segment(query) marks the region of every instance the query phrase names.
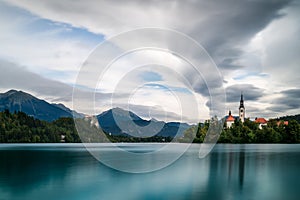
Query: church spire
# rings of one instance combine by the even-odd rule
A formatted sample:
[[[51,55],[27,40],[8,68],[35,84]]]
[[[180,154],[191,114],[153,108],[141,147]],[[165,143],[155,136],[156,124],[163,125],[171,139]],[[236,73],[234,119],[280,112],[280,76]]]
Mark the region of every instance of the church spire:
[[[240,106],[239,108],[244,108],[244,102],[243,97],[243,93],[241,93]]]
[[[241,93],[241,96],[239,110],[239,119],[243,122],[244,122],[245,116],[245,110],[243,97],[243,93]]]

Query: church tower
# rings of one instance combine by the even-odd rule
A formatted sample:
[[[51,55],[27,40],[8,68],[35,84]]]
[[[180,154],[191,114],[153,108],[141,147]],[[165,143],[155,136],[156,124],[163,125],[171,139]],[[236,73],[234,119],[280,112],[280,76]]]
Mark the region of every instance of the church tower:
[[[244,122],[245,118],[245,109],[244,105],[243,94],[241,94],[241,97],[239,109],[239,119],[242,121],[240,122]]]

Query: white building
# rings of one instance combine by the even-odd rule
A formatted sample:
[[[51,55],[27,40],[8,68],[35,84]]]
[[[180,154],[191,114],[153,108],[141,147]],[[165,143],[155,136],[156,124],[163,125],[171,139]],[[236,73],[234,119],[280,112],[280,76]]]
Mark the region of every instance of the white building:
[[[243,94],[241,94],[240,104],[239,109],[239,119],[242,121],[240,122],[244,122],[245,118],[245,109],[244,105]]]
[[[226,120],[226,127],[229,128],[231,127],[235,120],[235,118],[231,115],[231,111],[229,111],[229,114]]]
[[[229,128],[231,127],[235,120],[235,118],[237,118],[243,123],[245,120],[245,109],[244,105],[243,94],[241,94],[240,104],[239,109],[239,116],[237,117],[232,116],[231,111],[229,111],[229,114],[226,120],[226,127]]]

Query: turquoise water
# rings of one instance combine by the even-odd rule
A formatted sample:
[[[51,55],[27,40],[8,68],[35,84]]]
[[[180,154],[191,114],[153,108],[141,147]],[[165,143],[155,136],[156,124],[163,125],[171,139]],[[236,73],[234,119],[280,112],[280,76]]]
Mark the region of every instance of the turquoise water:
[[[216,145],[212,153],[202,159],[198,158],[199,145],[193,145],[181,158],[171,165],[161,170],[149,173],[139,174],[124,173],[110,168],[100,163],[93,157],[79,144],[11,145],[1,144],[0,149],[0,200],[16,199],[29,200],[40,199],[44,200],[53,199],[101,199],[118,200],[128,199],[132,200],[149,199],[229,199],[261,199],[284,200],[300,198],[300,145]],[[140,144],[126,144],[125,148],[143,152],[145,148]],[[142,166],[150,161],[141,161]],[[127,165],[126,160],[122,159],[122,164]],[[110,156],[115,159],[113,150]],[[149,145],[145,145],[146,149],[149,150]],[[102,150],[100,145],[97,150]],[[157,146],[153,144],[153,149]]]

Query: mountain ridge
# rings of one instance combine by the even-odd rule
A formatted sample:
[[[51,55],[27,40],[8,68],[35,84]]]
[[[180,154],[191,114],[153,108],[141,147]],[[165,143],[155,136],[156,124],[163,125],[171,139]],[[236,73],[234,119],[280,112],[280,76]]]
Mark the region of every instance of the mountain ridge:
[[[120,135],[140,137],[150,137],[155,135],[158,136],[169,137],[182,136],[184,131],[191,126],[186,123],[172,122],[165,122],[154,119],[146,120],[140,117],[133,112],[116,107],[103,112],[97,115],[98,122],[104,132],[114,135]],[[21,111],[37,119],[48,121],[53,121],[63,117],[68,117],[83,118],[84,115],[70,109],[62,104],[50,103],[25,92],[12,89],[4,93],[0,93],[0,111],[7,110],[14,112]]]
[[[18,91],[13,89],[4,93],[0,93],[0,111],[6,110],[6,109],[10,111],[10,112],[14,112],[21,111],[37,119],[48,121],[53,121],[59,118],[64,117],[73,117],[73,115],[72,111],[68,108],[64,106],[63,107],[56,104],[52,104],[47,102],[47,101],[40,99],[28,93],[22,91]]]
[[[137,137],[148,137],[156,135],[156,136],[171,137],[179,137],[183,135],[184,130],[185,130],[191,126],[186,123],[174,122],[166,122],[155,120],[151,120],[153,119],[147,120],[143,119],[134,113],[135,112],[125,110],[120,108],[114,108],[107,110],[96,116],[99,124],[103,131],[110,134],[115,135],[129,135]]]

